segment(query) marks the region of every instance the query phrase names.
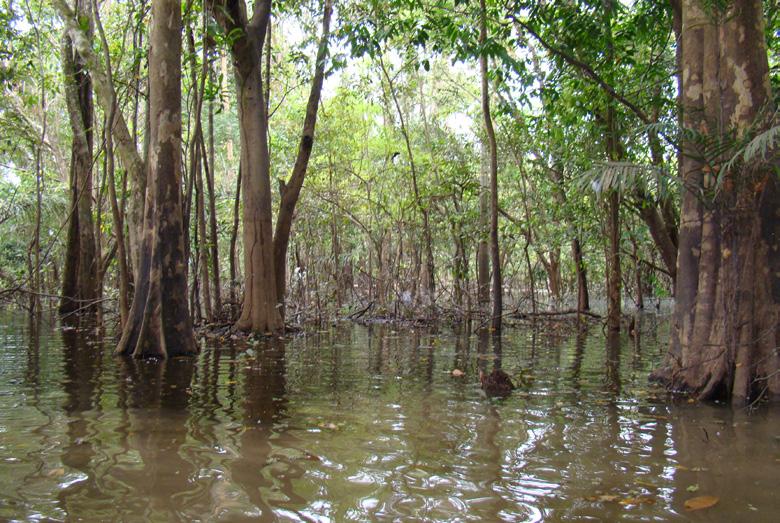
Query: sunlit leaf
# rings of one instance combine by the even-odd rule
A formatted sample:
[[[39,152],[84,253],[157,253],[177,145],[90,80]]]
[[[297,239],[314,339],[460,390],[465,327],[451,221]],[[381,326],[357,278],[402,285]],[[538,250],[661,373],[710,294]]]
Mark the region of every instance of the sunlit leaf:
[[[685,502],[684,506],[687,511],[692,511],[706,509],[711,507],[715,505],[719,502],[719,498],[714,496],[699,496],[690,499]]]

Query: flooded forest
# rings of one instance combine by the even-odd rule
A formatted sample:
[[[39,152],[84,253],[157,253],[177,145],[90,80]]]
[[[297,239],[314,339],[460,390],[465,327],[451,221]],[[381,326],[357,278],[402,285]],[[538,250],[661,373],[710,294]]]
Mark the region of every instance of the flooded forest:
[[[780,4],[764,0],[0,0],[0,506],[1,521],[777,521],[780,451]]]

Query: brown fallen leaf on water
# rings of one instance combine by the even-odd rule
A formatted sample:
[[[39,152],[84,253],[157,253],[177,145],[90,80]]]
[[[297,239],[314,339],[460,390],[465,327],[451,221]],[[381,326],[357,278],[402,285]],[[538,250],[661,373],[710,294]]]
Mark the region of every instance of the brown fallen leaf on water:
[[[638,480],[636,480],[635,483],[640,486],[648,488],[656,489],[659,487],[658,486],[648,481]]]
[[[462,370],[458,369],[454,369],[451,373],[453,377],[461,377],[465,375],[465,374]]]
[[[591,496],[584,498],[589,501],[604,502],[613,502],[618,500],[620,496],[614,495],[602,494],[604,495]]]
[[[698,496],[685,501],[684,506],[687,511],[692,511],[704,509],[709,508],[715,505],[719,502],[719,498],[714,496],[708,496]]]
[[[648,496],[638,496],[636,497],[628,497],[621,500],[618,502],[622,505],[634,505],[649,504],[653,504],[656,502],[655,498]]]
[[[64,468],[58,468],[50,471],[47,474],[48,477],[58,477],[64,475],[65,471]]]

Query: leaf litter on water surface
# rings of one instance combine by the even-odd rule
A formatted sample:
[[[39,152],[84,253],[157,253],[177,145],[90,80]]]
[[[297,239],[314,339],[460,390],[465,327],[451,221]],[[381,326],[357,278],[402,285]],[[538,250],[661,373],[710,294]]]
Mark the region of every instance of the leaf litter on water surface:
[[[689,511],[693,511],[705,509],[709,508],[715,505],[719,502],[719,498],[714,496],[703,495],[705,496],[698,496],[687,500],[684,504],[685,510]]]

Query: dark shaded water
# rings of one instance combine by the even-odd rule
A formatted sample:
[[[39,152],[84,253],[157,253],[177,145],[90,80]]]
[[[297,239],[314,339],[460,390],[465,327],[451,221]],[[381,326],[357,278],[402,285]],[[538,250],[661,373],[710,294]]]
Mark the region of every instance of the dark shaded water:
[[[665,349],[668,326],[646,317],[640,342],[623,338],[617,351],[608,349],[598,325],[587,331],[507,330],[500,346],[488,339],[440,332],[342,326],[295,339],[236,346],[211,341],[196,360],[176,359],[163,363],[127,361],[111,357],[112,344],[47,326],[32,331],[23,316],[0,315],[0,520],[238,521],[243,520],[442,520],[515,521],[630,520],[777,521],[780,504],[780,412],[767,408],[751,413],[712,406],[668,405],[665,397],[649,389],[645,377]],[[519,388],[506,400],[488,400],[479,387],[478,371],[500,366],[518,381]],[[683,502],[698,495],[718,496],[717,506],[698,512],[685,512]],[[465,377],[452,377],[452,369],[465,371]]]

